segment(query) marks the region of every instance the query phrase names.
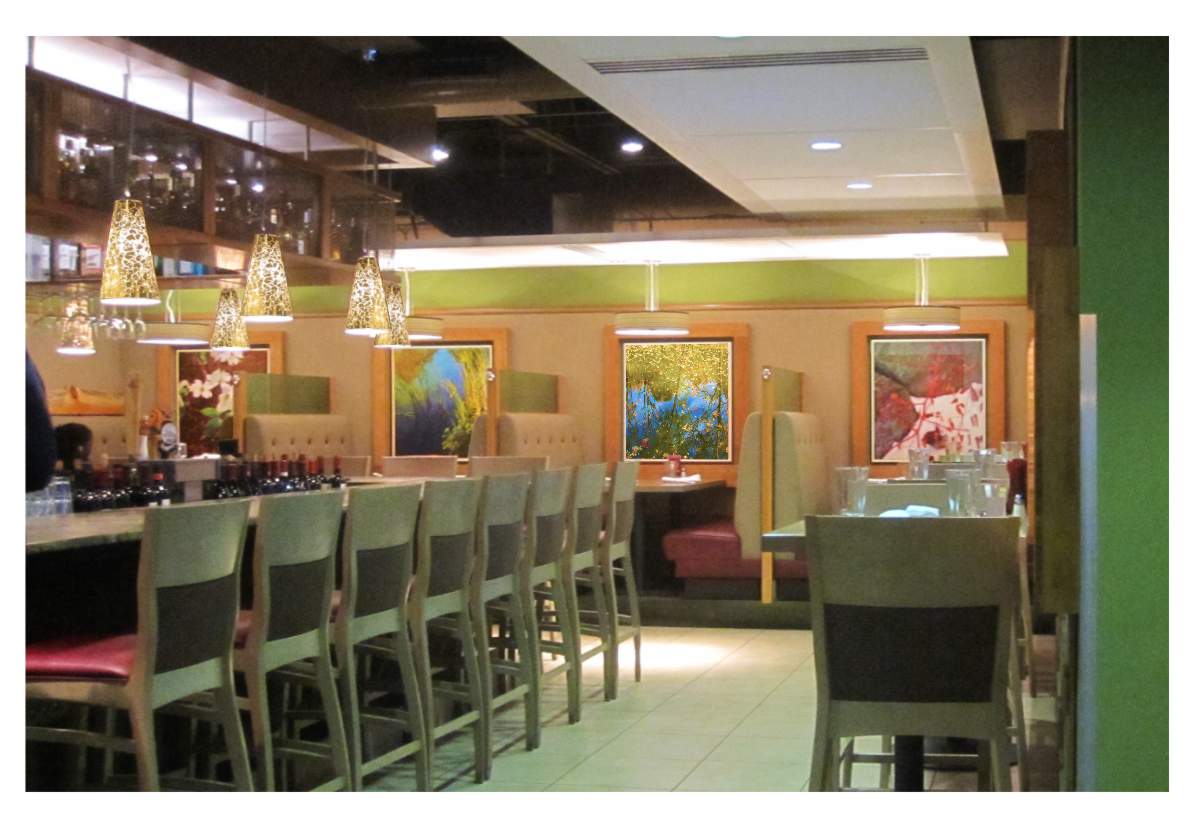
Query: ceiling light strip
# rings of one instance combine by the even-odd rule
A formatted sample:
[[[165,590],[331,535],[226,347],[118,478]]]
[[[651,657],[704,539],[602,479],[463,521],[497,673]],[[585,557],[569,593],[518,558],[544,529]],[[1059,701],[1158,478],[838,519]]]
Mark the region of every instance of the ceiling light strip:
[[[798,52],[653,59],[596,61],[587,63],[600,74],[606,74],[774,67],[916,61],[928,61],[928,52],[922,47],[873,49],[814,52]]]

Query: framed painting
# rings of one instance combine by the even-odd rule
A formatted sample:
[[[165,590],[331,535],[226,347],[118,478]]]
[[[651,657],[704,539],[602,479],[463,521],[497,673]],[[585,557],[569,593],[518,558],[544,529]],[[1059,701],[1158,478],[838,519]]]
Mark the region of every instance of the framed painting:
[[[855,464],[870,465],[873,475],[896,475],[906,468],[909,449],[932,448],[937,457],[953,448],[965,451],[997,446],[1004,433],[1004,337],[1003,322],[989,321],[973,324],[967,321],[960,332],[936,334],[901,334],[884,332],[879,324],[854,324],[852,331],[854,375],[852,444]]]
[[[685,339],[658,340],[616,336],[611,326],[605,329],[605,458],[610,461],[660,462],[675,453],[684,459],[688,472],[734,484],[742,430],[749,405],[749,328],[744,324],[696,324]],[[659,468],[645,471],[657,477]]]
[[[391,350],[391,379],[392,455],[457,455],[461,460],[467,457],[471,431],[477,417],[487,409],[487,371],[492,365],[493,350],[491,344],[464,344],[426,345]]]
[[[677,454],[689,462],[732,462],[731,404],[732,396],[732,340],[690,341],[628,342],[622,343],[624,421],[623,426],[623,460],[664,461],[669,454]]]
[[[238,396],[243,375],[253,373],[283,373],[283,332],[250,332],[250,350],[243,352],[215,352],[206,348],[159,348],[157,405],[177,424],[180,442],[186,443],[189,455],[217,452],[219,441],[226,439],[241,439],[241,423],[244,406]]]
[[[474,420],[487,409],[487,368],[506,369],[508,365],[508,329],[446,329],[440,341],[415,344],[410,348],[372,351],[372,455],[377,462],[383,457],[397,455],[455,455],[466,458]]]
[[[93,389],[72,385],[50,389],[47,393],[47,404],[50,415],[79,416],[119,416],[125,413],[125,397],[122,393],[99,389]]]

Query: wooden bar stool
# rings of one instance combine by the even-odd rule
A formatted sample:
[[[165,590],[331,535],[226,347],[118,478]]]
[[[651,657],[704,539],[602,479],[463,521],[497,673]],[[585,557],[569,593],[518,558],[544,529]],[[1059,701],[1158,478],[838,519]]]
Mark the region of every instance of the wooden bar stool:
[[[605,655],[605,700],[616,699],[619,685],[619,664],[618,655],[620,643],[631,638],[634,642],[635,668],[635,681],[641,681],[641,624],[636,581],[631,553],[631,538],[634,519],[636,479],[639,465],[636,461],[618,462],[614,468],[609,498],[606,528],[597,551],[597,560],[601,569],[609,616],[609,647]],[[615,578],[622,577],[629,610],[629,614],[621,614]]]
[[[259,789],[275,791],[275,758],[321,759],[332,762],[336,776],[316,789],[326,790],[352,787],[352,775],[331,657],[330,616],[338,538],[342,514],[342,496],[340,490],[261,497],[254,550],[253,609],[240,617],[234,667],[245,676]],[[311,661],[329,734],[329,745],[292,738],[275,738],[271,724],[267,684],[268,674],[292,664]]]
[[[570,723],[578,722],[581,714],[581,689],[578,632],[574,603],[574,574],[564,567],[572,493],[575,477],[573,467],[541,472],[535,475],[529,506],[528,526],[530,537],[526,567],[522,572],[528,599],[530,639],[537,651],[535,665],[539,676],[536,680],[540,698],[540,674],[552,676],[567,672],[568,718]],[[536,588],[553,602],[554,613],[537,615],[534,600]],[[559,657],[563,661],[545,673],[542,657],[543,652]],[[542,635],[557,630],[563,639],[557,642]]]
[[[98,638],[70,637],[26,645],[26,700],[51,700],[128,711],[132,727],[132,739],[74,729],[26,727],[27,740],[60,742],[136,754],[139,789],[159,791],[160,787],[229,788],[216,782],[159,777],[153,713],[171,704],[211,691],[211,701],[188,702],[195,714],[221,723],[237,790],[253,790],[248,758],[235,700],[232,653],[238,609],[238,578],[249,508],[248,499],[199,505],[146,509],[137,580],[138,629],[134,634]]]
[[[428,764],[433,765],[436,739],[469,726],[473,728],[475,782],[486,781],[490,749],[488,745],[480,664],[471,617],[471,588],[476,559],[476,525],[482,485],[481,479],[468,479],[426,482],[419,516],[417,538],[417,569],[406,611],[408,629],[411,634],[422,707],[426,722]],[[462,649],[466,683],[434,681],[429,648],[429,627],[437,618],[450,617]],[[436,723],[436,702],[438,697],[465,705],[468,710],[442,723]]]

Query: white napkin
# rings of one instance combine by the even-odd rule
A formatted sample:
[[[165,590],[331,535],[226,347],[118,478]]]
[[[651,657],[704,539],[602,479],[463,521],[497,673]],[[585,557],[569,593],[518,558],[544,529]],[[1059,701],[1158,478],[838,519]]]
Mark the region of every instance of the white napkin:
[[[939,517],[940,514],[938,508],[918,505],[910,505],[905,508],[890,509],[880,514],[880,518],[899,518],[922,517]]]
[[[661,480],[665,482],[680,483],[694,483],[702,481],[702,476],[699,474],[691,474],[693,475],[680,477],[662,476]]]

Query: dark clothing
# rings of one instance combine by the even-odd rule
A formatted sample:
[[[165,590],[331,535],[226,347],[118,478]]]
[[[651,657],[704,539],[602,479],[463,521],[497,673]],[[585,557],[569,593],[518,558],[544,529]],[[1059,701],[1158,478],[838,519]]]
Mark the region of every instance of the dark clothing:
[[[54,468],[56,453],[54,433],[46,401],[44,385],[27,351],[26,354],[26,492],[41,490],[49,484]]]

